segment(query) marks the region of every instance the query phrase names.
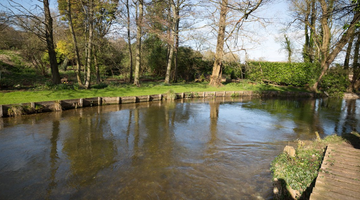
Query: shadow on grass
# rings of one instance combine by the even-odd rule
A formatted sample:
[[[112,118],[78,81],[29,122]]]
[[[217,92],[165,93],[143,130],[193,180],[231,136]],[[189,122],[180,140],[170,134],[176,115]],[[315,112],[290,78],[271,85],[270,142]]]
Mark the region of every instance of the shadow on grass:
[[[279,179],[276,181],[274,181],[274,187],[277,188],[278,193],[276,194],[274,194],[274,199],[283,200],[292,200],[296,199],[303,200],[307,200],[309,199],[316,182],[316,177],[312,182],[309,187],[307,187],[305,191],[302,193],[300,197],[292,198],[296,195],[294,193],[292,197],[292,194],[290,194],[295,192],[293,191],[289,191],[288,186],[285,180],[283,179]]]

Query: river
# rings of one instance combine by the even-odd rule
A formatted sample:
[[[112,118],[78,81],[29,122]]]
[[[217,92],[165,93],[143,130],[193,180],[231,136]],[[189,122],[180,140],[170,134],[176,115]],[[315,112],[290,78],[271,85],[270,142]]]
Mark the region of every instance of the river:
[[[282,150],[285,145],[297,139],[306,140],[315,138],[315,130],[323,137],[335,133],[340,134],[352,131],[360,131],[360,102],[356,100],[328,99],[296,99],[218,98],[216,99],[205,99],[153,102],[95,107],[0,119],[0,199],[163,199],[272,199],[272,188],[270,163]]]

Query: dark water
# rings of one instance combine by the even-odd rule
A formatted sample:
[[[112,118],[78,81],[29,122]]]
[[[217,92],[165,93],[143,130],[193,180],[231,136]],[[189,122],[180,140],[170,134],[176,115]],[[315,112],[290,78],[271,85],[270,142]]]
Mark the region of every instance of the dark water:
[[[116,105],[81,109],[12,118],[0,119],[0,199],[271,199],[272,183],[269,169],[271,161],[279,154],[287,143],[296,139],[314,139],[316,130],[323,136],[335,133],[340,134],[354,130],[360,131],[359,120],[359,101],[349,101],[329,99],[321,100],[288,100],[274,99],[262,100],[230,99],[204,100],[195,101],[155,102],[132,105]]]

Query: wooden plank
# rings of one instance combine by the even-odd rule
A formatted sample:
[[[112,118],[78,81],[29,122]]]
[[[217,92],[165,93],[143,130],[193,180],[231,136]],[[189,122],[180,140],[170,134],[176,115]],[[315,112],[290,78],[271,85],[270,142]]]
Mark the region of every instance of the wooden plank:
[[[345,199],[350,200],[360,199],[360,190],[358,189],[360,186],[360,162],[359,160],[360,156],[358,153],[359,151],[344,145],[329,145],[326,150],[323,162],[321,166],[320,171],[316,180],[315,186],[312,193],[310,197],[311,200],[333,199],[337,199],[341,200]]]

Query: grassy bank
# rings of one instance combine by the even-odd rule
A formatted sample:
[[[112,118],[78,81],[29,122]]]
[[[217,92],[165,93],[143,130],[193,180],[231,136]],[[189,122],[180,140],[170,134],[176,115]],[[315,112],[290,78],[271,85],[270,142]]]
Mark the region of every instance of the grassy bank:
[[[13,104],[33,102],[71,99],[80,98],[103,97],[113,97],[136,96],[159,94],[163,94],[172,89],[175,93],[188,92],[228,91],[303,91],[305,90],[292,87],[277,86],[251,82],[247,80],[240,80],[240,82],[228,83],[223,86],[218,88],[209,86],[207,82],[195,83],[192,82],[188,83],[183,82],[179,83],[174,83],[170,85],[164,85],[162,77],[155,77],[148,73],[141,78],[141,87],[137,87],[127,83],[126,77],[122,75],[116,76],[108,76],[102,75],[103,82],[99,84],[92,83],[91,89],[86,90],[78,87],[76,76],[74,71],[70,65],[66,71],[60,69],[60,76],[67,79],[66,84],[52,85],[48,67],[42,74],[39,69],[35,69],[30,63],[25,62],[20,53],[15,51],[8,51],[0,50],[0,105],[7,104]],[[95,80],[94,76],[91,80]]]
[[[271,165],[271,169],[275,185],[280,185],[279,188],[283,188],[274,192],[277,199],[291,199],[295,197],[295,199],[308,199],[310,195],[320,168],[324,155],[325,147],[330,144],[337,144],[345,142],[352,142],[359,139],[359,134],[356,135],[352,134],[347,134],[342,137],[335,135],[328,136],[323,139],[318,139],[314,141],[299,141],[295,144],[296,148],[295,155],[291,156],[288,152],[285,151],[275,158]]]
[[[166,93],[167,91],[172,90],[177,93],[186,92],[224,91],[296,91],[305,91],[300,89],[288,87],[282,87],[260,84],[252,84],[245,81],[240,83],[230,83],[218,88],[209,86],[207,82],[201,83],[179,83],[168,85],[157,82],[152,82],[144,83],[140,88],[129,84],[124,84],[115,86],[103,84],[98,85],[94,85],[92,89],[84,90],[86,89],[80,89],[71,85],[63,85],[54,86],[51,88],[38,88],[22,91],[16,91],[0,92],[0,104],[12,104],[32,102],[56,100],[97,97],[111,97],[136,96],[158,94]]]

